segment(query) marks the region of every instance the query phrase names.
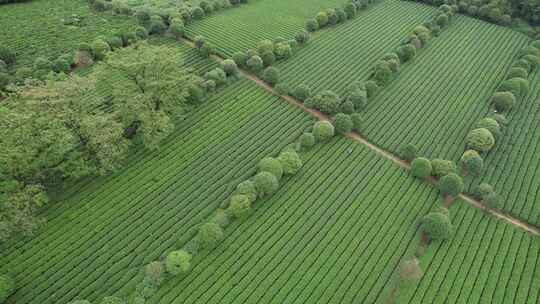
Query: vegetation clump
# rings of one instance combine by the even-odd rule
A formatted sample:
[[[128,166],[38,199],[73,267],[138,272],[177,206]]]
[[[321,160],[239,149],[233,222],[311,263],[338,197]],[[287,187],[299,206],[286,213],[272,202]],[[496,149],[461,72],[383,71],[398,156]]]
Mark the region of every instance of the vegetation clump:
[[[411,164],[411,171],[412,175],[418,178],[425,178],[429,177],[432,173],[432,166],[430,160],[426,158],[420,157],[418,157],[413,160]]]
[[[421,225],[422,229],[432,240],[439,241],[449,239],[452,234],[453,230],[453,226],[449,217],[449,216],[441,212],[431,212],[422,218]]]

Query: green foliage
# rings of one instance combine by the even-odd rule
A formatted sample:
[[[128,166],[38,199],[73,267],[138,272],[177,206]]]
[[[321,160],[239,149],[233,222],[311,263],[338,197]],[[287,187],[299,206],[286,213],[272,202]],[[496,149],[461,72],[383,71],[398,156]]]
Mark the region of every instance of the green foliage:
[[[441,177],[447,175],[451,173],[457,173],[457,168],[456,164],[452,161],[440,159],[433,159],[432,161],[431,159],[432,171],[432,175],[437,177]]]
[[[317,20],[315,19],[308,19],[306,22],[305,27],[308,32],[314,32],[318,30],[319,28],[319,24]]]
[[[8,65],[11,65],[15,63],[16,59],[16,55],[14,51],[10,49],[5,46],[0,46],[0,59]]]
[[[340,109],[341,102],[341,98],[337,94],[332,91],[328,90],[324,90],[313,97],[313,104],[323,112],[332,115],[337,113]]]
[[[430,176],[432,172],[432,166],[430,160],[422,157],[417,157],[412,161],[411,166],[411,171],[412,175],[418,178],[426,178]]]
[[[490,184],[486,183],[481,183],[474,189],[473,194],[476,198],[481,199],[490,194],[495,192],[493,188]]]
[[[258,193],[260,197],[265,197],[269,196],[273,194],[278,190],[279,186],[279,182],[277,178],[274,174],[264,171],[259,173],[255,176],[253,180]]]
[[[247,196],[250,200],[251,202],[255,202],[257,198],[257,190],[255,184],[250,180],[246,180],[238,185],[235,192],[234,193],[238,195],[243,195]]]
[[[317,121],[313,127],[313,134],[316,140],[320,142],[328,140],[334,136],[335,135],[335,131],[334,127],[330,122],[326,121]]]
[[[258,56],[253,56],[249,58],[247,62],[247,67],[253,72],[257,73],[261,72],[264,66],[263,60]]]
[[[350,115],[353,123],[353,130],[357,132],[362,132],[364,125],[364,120],[363,116],[359,113],[354,113]]]
[[[234,60],[229,59],[225,59],[221,64],[222,68],[227,75],[228,76],[237,76],[239,72],[237,65]]]
[[[243,52],[235,52],[232,57],[232,58],[238,67],[242,67],[242,68],[246,67],[247,62],[248,58],[246,54]]]
[[[329,18],[326,12],[319,12],[316,16],[315,18],[317,22],[318,26],[318,28],[322,28],[326,26],[328,23],[329,22]]]
[[[514,67],[510,69],[507,76],[507,79],[516,78],[521,78],[525,79],[528,78],[528,71],[525,69],[521,67]]]
[[[429,235],[431,239],[436,240],[444,240],[449,239],[453,232],[453,226],[448,216],[442,213],[438,212],[431,212],[422,218],[421,226],[423,231]]]
[[[474,130],[470,131],[466,138],[467,146],[477,151],[482,152],[487,152],[492,149],[495,144],[495,139],[491,132],[487,129],[484,128],[474,129]]]
[[[279,82],[280,74],[279,70],[277,68],[273,67],[269,67],[265,69],[263,75],[263,80],[269,84],[270,86],[274,86]]]
[[[518,78],[511,78],[513,79],[509,79],[502,82],[498,89],[499,92],[511,92],[516,98],[517,99],[521,99],[525,97],[528,93],[529,88],[529,84],[527,80],[526,79]]]
[[[496,110],[499,112],[505,113],[512,109],[516,103],[516,99],[515,95],[511,92],[496,92],[492,97],[491,102]]]
[[[208,80],[212,80],[215,82],[216,86],[221,86],[226,84],[227,82],[227,76],[225,72],[222,68],[217,67],[212,70],[206,73],[205,72],[204,78]]]
[[[198,237],[201,244],[202,248],[208,249],[212,249],[216,247],[219,242],[224,238],[224,233],[220,225],[210,222],[204,224],[199,228]]]
[[[293,96],[298,99],[302,101],[304,101],[308,98],[311,97],[311,89],[308,85],[304,84],[301,84],[295,88],[293,92]]]
[[[15,283],[12,278],[6,275],[0,275],[0,303],[4,303],[7,298],[12,294],[14,293],[15,289]]]
[[[276,57],[274,53],[274,52],[269,51],[271,52],[265,52],[260,55],[260,56],[263,61],[264,66],[270,66],[274,64],[276,60]]]
[[[380,89],[380,88],[375,81],[371,80],[365,82],[365,86],[367,94],[367,96],[369,99],[375,97],[378,93]]]
[[[335,117],[334,119],[334,123],[336,131],[341,134],[345,134],[351,132],[354,126],[351,116],[347,114],[342,113],[338,113]]]
[[[283,42],[274,45],[274,53],[276,57],[277,60],[285,60],[289,58],[292,54],[292,49],[289,43]]]
[[[111,50],[109,45],[104,41],[100,39],[96,39],[92,44],[92,54],[95,60],[103,60],[108,52]]]
[[[355,4],[353,3],[348,3],[344,6],[344,10],[346,14],[348,19],[351,19],[355,17],[357,13],[357,8]]]
[[[248,216],[251,211],[251,202],[250,198],[246,195],[233,195],[230,200],[228,211],[236,218],[244,218]]]
[[[282,164],[278,159],[270,157],[266,157],[262,159],[261,159],[258,164],[258,172],[268,172],[272,174],[279,180],[282,178],[284,171]]]
[[[499,124],[495,119],[491,118],[484,118],[475,123],[475,124],[473,128],[477,129],[480,128],[484,128],[490,131],[495,138],[499,138],[502,134],[501,128]]]
[[[449,19],[448,15],[443,13],[444,14],[441,14],[436,17],[436,21],[438,25],[442,28],[447,27],[449,23]]]
[[[293,175],[297,173],[303,165],[303,163],[301,159],[297,153],[294,151],[289,150],[281,152],[278,158],[281,164],[283,169],[283,173],[286,175]]]
[[[261,54],[268,52],[274,52],[274,43],[271,41],[267,39],[263,40],[262,40],[257,43],[257,51],[260,55]]]
[[[461,158],[461,162],[462,166],[466,171],[474,176],[478,176],[482,173],[484,163],[482,158],[478,152],[474,150],[468,150],[466,151],[465,151]]]
[[[100,303],[101,304],[126,304],[126,301],[118,297],[112,296],[105,296]]]
[[[417,156],[418,152],[418,148],[413,144],[409,143],[409,144],[402,145],[398,150],[397,152],[398,156],[402,159],[410,162],[414,160]]]
[[[396,54],[399,56],[400,62],[404,63],[409,61],[414,57],[416,56],[417,49],[414,45],[410,44],[406,44],[401,46],[396,50]]]
[[[371,77],[372,81],[373,79],[377,84],[378,86],[383,87],[387,85],[391,80],[393,76],[393,72],[388,63],[384,61],[382,61],[377,64],[374,68]]]
[[[304,30],[295,35],[295,39],[298,44],[303,45],[307,43],[310,39],[310,34],[308,31]]]
[[[180,20],[174,20],[169,26],[169,31],[178,39],[184,36],[185,28],[185,27],[184,23]]]
[[[316,142],[315,138],[313,134],[309,132],[305,132],[307,133],[304,133],[300,136],[299,141],[300,145],[303,150],[308,150],[314,146]]]
[[[91,302],[86,300],[75,300],[68,303],[69,304],[91,304]]]
[[[461,177],[454,173],[450,173],[450,174],[444,176],[440,179],[439,184],[439,190],[441,191],[442,195],[448,195],[454,197],[458,196],[462,191],[463,191],[464,187],[463,181]]]
[[[173,251],[168,254],[165,260],[165,268],[168,273],[175,276],[184,273],[188,272],[191,266],[191,262],[192,256],[187,252],[183,250],[179,250],[177,251]],[[199,233],[200,235],[200,230]]]

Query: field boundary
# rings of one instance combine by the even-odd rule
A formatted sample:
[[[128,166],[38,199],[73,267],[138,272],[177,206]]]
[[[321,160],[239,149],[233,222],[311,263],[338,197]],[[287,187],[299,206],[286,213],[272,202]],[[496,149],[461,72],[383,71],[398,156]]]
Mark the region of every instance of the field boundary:
[[[489,208],[483,203],[467,194],[461,193],[458,197],[468,204],[512,225],[533,235],[540,236],[540,229],[528,223],[500,211]],[[281,95],[272,87],[255,75],[243,69],[239,68],[239,73],[254,82],[260,87],[273,94],[280,97],[289,103],[299,108],[320,120],[332,121],[330,117],[318,110],[309,108],[297,99],[288,95]],[[403,169],[407,170],[411,169],[410,164],[388,151],[374,144],[356,132],[350,132],[344,136],[363,145],[378,154],[390,160]],[[180,41],[196,49],[194,42],[186,38],[181,38]],[[210,57],[219,62],[221,62],[226,59],[213,53]],[[437,181],[435,178],[431,178],[427,181],[432,185],[436,185]]]

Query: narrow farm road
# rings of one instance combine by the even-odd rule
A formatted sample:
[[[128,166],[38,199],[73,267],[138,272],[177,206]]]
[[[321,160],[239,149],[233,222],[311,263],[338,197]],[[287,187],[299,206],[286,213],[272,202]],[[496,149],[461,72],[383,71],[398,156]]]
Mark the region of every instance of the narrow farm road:
[[[540,237],[540,231],[537,227],[497,210],[489,208],[485,204],[469,195],[461,193],[458,197],[465,202],[476,208],[486,212],[493,216],[530,233]],[[267,91],[277,96],[279,96],[284,100],[301,109],[320,120],[333,121],[329,116],[317,110],[306,107],[300,100],[288,95],[281,95],[272,87],[255,75],[242,69],[239,69],[240,73],[245,77],[249,79]],[[346,137],[367,147],[378,154],[390,160],[400,167],[406,170],[410,170],[411,168],[409,163],[401,159],[389,151],[382,148],[372,143],[358,133],[352,132],[345,135]],[[195,48],[194,42],[183,37],[181,41]],[[210,57],[219,62],[225,60],[221,56],[213,55]],[[436,178],[431,178],[426,181],[435,186],[438,184]]]

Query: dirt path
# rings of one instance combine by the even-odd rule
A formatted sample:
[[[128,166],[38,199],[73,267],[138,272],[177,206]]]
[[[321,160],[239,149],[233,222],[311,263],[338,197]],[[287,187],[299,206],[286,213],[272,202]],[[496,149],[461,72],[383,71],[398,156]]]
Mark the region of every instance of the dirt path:
[[[460,194],[459,198],[465,202],[476,208],[486,212],[502,220],[534,235],[540,236],[540,230],[534,226],[504,213],[490,208],[480,201],[466,194]],[[242,69],[239,69],[241,74],[245,77],[256,83],[256,84],[274,95],[279,96],[284,100],[310,114],[319,120],[332,121],[329,116],[315,109],[308,108],[300,100],[288,95],[281,95],[272,87],[255,75]],[[346,137],[367,147],[378,154],[390,160],[400,167],[406,170],[411,170],[410,164],[390,152],[379,147],[369,141],[356,132],[352,132],[345,135]],[[181,41],[195,48],[195,43],[182,37]],[[438,182],[434,177],[425,180],[436,187]],[[210,57],[219,62],[225,60],[216,54]]]

